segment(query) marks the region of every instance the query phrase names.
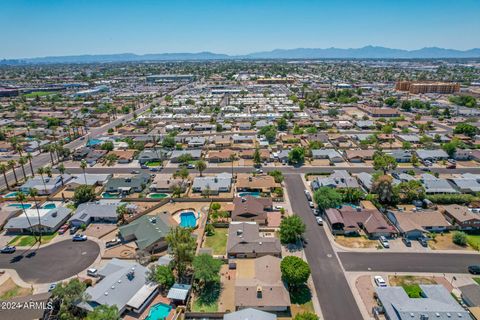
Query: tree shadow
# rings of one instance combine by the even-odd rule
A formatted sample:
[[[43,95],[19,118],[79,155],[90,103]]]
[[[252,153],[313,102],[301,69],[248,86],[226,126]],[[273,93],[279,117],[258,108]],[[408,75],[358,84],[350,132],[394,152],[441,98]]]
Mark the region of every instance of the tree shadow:
[[[304,304],[310,301],[311,301],[312,297],[311,291],[309,287],[305,284],[302,285],[294,288],[290,291],[291,304]]]
[[[15,263],[19,262],[23,259],[23,255],[21,254],[19,255],[18,255],[14,257],[10,260],[10,263]]]
[[[206,285],[201,288],[199,288],[197,296],[197,302],[203,305],[208,305],[216,302],[219,298],[221,290],[221,286],[219,282],[214,283]]]

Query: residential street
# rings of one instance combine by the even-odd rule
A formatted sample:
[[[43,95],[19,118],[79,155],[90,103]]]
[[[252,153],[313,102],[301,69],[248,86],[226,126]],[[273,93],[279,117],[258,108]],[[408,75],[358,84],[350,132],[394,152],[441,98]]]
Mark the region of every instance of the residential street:
[[[361,319],[362,317],[339,262],[336,257],[328,238],[323,228],[317,224],[304,194],[304,185],[300,175],[294,174],[285,174],[285,180],[289,196],[292,206],[293,212],[301,216],[307,226],[306,237],[308,243],[305,249],[308,262],[311,267],[312,275],[324,318],[327,320],[350,319]]]

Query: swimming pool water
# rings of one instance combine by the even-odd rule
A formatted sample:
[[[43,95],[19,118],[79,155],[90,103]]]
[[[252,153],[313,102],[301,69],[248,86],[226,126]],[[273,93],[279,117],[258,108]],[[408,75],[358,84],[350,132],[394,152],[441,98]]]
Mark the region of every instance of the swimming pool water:
[[[188,212],[182,212],[180,215],[180,226],[186,228],[194,228],[196,225],[196,220],[195,213],[191,211],[186,211]]]
[[[56,208],[56,205],[53,203],[48,203],[44,205],[43,204],[42,209],[52,209]]]
[[[238,194],[240,195],[238,196],[243,197],[248,196],[257,197],[257,198],[261,196],[260,192],[242,192]]]
[[[164,193],[152,193],[148,195],[149,198],[156,199],[161,199],[169,197],[169,195]]]
[[[117,194],[113,194],[108,192],[104,192],[103,194],[102,192],[102,198],[110,199],[114,198],[118,198],[121,197]]]
[[[15,191],[13,192],[7,193],[7,194],[2,197],[4,198],[15,198],[18,194],[19,193]]]
[[[160,303],[155,305],[150,309],[149,314],[146,320],[162,320],[166,319],[172,309],[173,308],[169,305],[163,304],[164,303]]]
[[[23,205],[19,203],[14,203],[16,204],[9,204],[8,207],[15,207],[21,209],[28,209],[33,205],[29,204],[23,204]]]

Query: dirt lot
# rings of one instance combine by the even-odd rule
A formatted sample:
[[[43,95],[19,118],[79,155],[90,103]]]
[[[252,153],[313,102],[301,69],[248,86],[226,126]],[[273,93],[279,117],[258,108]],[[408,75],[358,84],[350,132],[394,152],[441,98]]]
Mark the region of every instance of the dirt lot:
[[[32,294],[32,289],[30,288],[24,288],[17,285],[15,283],[10,277],[6,281],[1,284],[0,289],[0,300],[5,300],[17,297],[21,297],[26,296]]]
[[[89,237],[94,237],[99,239],[106,236],[107,235],[112,233],[117,230],[117,228],[116,224],[90,224],[87,228],[85,232],[85,234]]]
[[[352,248],[375,248],[379,245],[378,241],[374,240],[367,239],[363,237],[355,237],[335,236],[335,241],[339,244],[345,247]]]
[[[355,285],[366,308],[370,315],[372,315],[372,308],[376,306],[377,306],[377,304],[374,298],[374,294],[375,290],[374,286],[372,285],[372,281],[371,276],[367,275],[363,275],[365,276],[361,276],[356,280]]]
[[[452,239],[453,233],[445,233],[442,235],[443,234],[438,234],[435,238],[435,240],[432,240],[428,242],[429,246],[432,250],[473,250],[469,245],[465,246],[465,247],[457,245],[452,242]]]
[[[105,259],[119,258],[120,259],[133,259],[135,258],[136,246],[134,242],[132,242],[127,244],[113,247],[113,248],[106,249],[102,258]]]
[[[437,281],[432,277],[410,276],[389,276],[388,279],[390,286],[400,286],[404,285],[423,284],[437,284]]]

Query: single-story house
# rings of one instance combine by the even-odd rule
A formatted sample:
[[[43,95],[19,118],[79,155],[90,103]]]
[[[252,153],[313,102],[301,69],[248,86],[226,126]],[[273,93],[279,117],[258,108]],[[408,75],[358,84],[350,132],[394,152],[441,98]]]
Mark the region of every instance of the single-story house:
[[[344,160],[340,153],[334,149],[313,149],[315,150],[311,150],[313,159],[328,159],[333,163],[339,162],[343,162]]]
[[[143,173],[138,174],[121,176],[110,178],[106,184],[105,189],[106,192],[112,193],[129,194],[133,192],[139,192],[143,191],[150,180],[151,179],[150,175]]]
[[[479,285],[475,283],[474,284],[470,284],[462,286],[458,288],[461,292],[461,297],[463,302],[469,307],[479,307],[480,305],[480,285]]]
[[[234,312],[228,313],[223,316],[223,320],[277,320],[277,315],[273,313],[270,313],[252,308],[247,308]]]
[[[346,170],[334,170],[330,176],[326,177],[322,177],[320,176],[312,180],[311,184],[312,190],[316,190],[321,187],[326,186],[334,188],[360,188],[360,186],[355,178],[351,176]]]
[[[263,192],[267,193],[272,192],[275,188],[280,186],[280,184],[276,183],[274,178],[269,175],[256,175],[254,176],[250,174],[242,174],[238,173],[236,181],[236,190],[239,192]]]
[[[33,228],[34,232],[52,233],[58,230],[69,218],[72,210],[65,207],[57,207],[52,209],[26,209],[20,212],[21,214],[8,220],[4,227],[7,233],[22,234],[30,234]],[[40,216],[40,220],[39,222],[38,216]],[[31,223],[32,228],[29,227]]]
[[[362,187],[368,192],[371,190],[373,181],[373,177],[370,173],[364,172],[362,172],[356,175],[357,179]]]
[[[74,191],[78,186],[82,185],[97,186],[101,186],[105,184],[107,180],[111,178],[113,174],[98,174],[84,173],[86,174],[80,173],[82,174],[72,174],[72,178],[66,185],[66,189],[72,191]]]
[[[415,151],[420,161],[424,162],[429,161],[433,163],[434,162],[441,160],[445,160],[449,158],[449,156],[444,150],[440,149],[432,149],[434,150],[426,149],[420,149]]]
[[[444,205],[439,208],[440,210],[445,216],[447,220],[452,226],[461,230],[473,230],[480,229],[480,216],[471,212],[467,207],[455,204],[451,205]]]
[[[158,294],[158,285],[149,281],[148,278],[149,269],[137,263],[114,258],[98,271],[98,275],[100,279],[94,286],[88,287],[85,293],[87,297],[86,301],[78,304],[79,307],[89,311],[101,305],[113,306],[117,307],[120,315],[127,311],[132,311],[140,314]]]
[[[181,192],[185,192],[188,186],[188,181],[179,178],[175,178],[170,174],[157,174],[153,179],[152,183],[150,184],[149,189],[152,192],[167,193],[172,192],[172,187],[177,186],[181,188]]]
[[[233,202],[234,206],[231,217],[232,217],[232,221],[245,221],[256,222],[263,225],[267,224],[267,212],[272,210],[272,202],[271,198],[256,198],[252,196],[248,195],[241,197],[236,197]]]
[[[225,173],[220,173],[214,176],[208,176],[198,177],[200,176],[195,177],[193,182],[192,189],[193,192],[200,192],[203,194],[208,192],[210,195],[215,194],[222,192],[229,192],[231,189],[232,179],[232,175],[229,173],[223,172]]]
[[[60,189],[64,185],[68,183],[72,179],[72,175],[64,174],[62,175],[53,175],[52,177],[44,176],[42,181],[42,177],[38,175],[26,181],[23,185],[19,187],[19,191],[24,192],[22,193],[28,194],[32,188],[38,190],[38,195],[42,196],[46,195],[50,195],[54,193]]]
[[[114,201],[101,201],[83,203],[78,206],[75,212],[69,220],[69,223],[74,226],[88,225],[91,223],[116,223],[118,220],[117,208],[122,205],[127,205],[128,210],[132,212],[136,210],[135,205],[131,204],[122,203],[118,200]]]
[[[429,232],[443,232],[448,230],[451,228],[451,224],[447,221],[440,211],[432,210],[425,210],[410,212],[392,210],[387,212],[387,217],[402,235],[410,239],[416,239]]]
[[[137,150],[113,150],[108,152],[108,155],[113,155],[117,157],[117,163],[129,163],[133,161],[136,151]]]
[[[231,157],[235,157],[236,156],[236,152],[229,149],[225,149],[221,150],[214,150],[209,152],[206,158],[209,162],[219,163],[220,162],[227,162],[231,161]]]
[[[267,255],[279,257],[281,256],[281,245],[279,239],[272,237],[264,237],[260,235],[259,226],[256,222],[231,222],[228,229],[227,248],[227,254],[229,258],[255,258]]]
[[[201,157],[201,149],[192,149],[188,150],[176,150],[172,151],[170,158],[170,161],[173,163],[178,163],[183,155],[188,154],[190,155],[192,160],[199,160]]]
[[[396,149],[392,150],[386,150],[385,153],[386,154],[391,156],[395,158],[396,161],[400,163],[404,163],[411,162],[412,156],[412,152],[408,150],[399,149]]]
[[[345,150],[345,156],[347,160],[354,163],[358,163],[363,162],[367,160],[372,160],[375,150],[371,149],[364,150],[362,149],[354,150],[356,149],[348,149],[350,150]]]
[[[447,179],[436,178],[436,177],[430,174],[422,174],[420,179],[422,183],[425,188],[425,192],[428,194],[452,194],[459,193],[449,182]]]

